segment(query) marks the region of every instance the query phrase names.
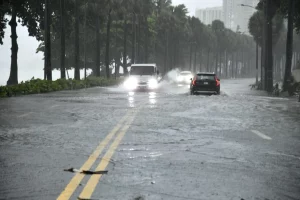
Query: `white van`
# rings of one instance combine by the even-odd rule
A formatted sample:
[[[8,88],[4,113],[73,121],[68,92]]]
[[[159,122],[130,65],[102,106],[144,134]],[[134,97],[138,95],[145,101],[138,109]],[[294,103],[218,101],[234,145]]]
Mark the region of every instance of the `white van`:
[[[130,66],[130,70],[128,79],[126,80],[124,84],[126,88],[130,90],[143,89],[148,89],[153,90],[158,88],[158,84],[161,78],[158,70],[156,64],[134,64]]]

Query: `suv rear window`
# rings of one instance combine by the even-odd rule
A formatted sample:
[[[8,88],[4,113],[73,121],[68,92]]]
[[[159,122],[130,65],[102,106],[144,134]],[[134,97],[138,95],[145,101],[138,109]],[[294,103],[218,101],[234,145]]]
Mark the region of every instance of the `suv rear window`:
[[[205,74],[197,74],[197,80],[215,80],[215,75]]]

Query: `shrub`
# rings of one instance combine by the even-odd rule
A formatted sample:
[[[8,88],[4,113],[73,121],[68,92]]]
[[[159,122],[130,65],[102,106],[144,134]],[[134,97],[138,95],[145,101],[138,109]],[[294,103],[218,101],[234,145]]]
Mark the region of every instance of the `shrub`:
[[[41,93],[45,93],[55,91],[67,90],[82,89],[88,87],[105,86],[109,86],[118,84],[122,80],[108,79],[107,79],[103,77],[89,77],[85,80],[80,80],[68,79],[70,80],[63,79],[59,79],[55,81],[50,81],[38,79],[32,79],[29,81],[21,82],[21,83],[17,85],[7,86],[0,86],[0,98],[3,97],[9,97],[19,95],[36,94]]]

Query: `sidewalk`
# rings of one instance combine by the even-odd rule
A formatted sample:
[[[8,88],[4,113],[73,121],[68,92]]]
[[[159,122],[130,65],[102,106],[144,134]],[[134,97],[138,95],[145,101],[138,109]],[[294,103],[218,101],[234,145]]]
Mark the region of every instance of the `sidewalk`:
[[[233,95],[243,95],[262,96],[268,96],[268,94],[264,91],[253,89],[251,90],[250,84],[254,84],[255,83],[255,79],[253,78],[248,78],[246,79],[225,79],[221,80],[221,90],[226,94],[230,96]]]
[[[297,117],[300,117],[300,104],[298,101],[298,97],[295,96],[291,97],[283,97],[281,96],[277,97],[268,95],[267,92],[254,89],[251,90],[251,87],[248,85],[255,83],[255,79],[226,79],[222,81],[222,87],[221,91],[230,97],[237,97],[247,98],[247,100],[252,102],[268,110],[273,111],[284,113],[291,114]]]

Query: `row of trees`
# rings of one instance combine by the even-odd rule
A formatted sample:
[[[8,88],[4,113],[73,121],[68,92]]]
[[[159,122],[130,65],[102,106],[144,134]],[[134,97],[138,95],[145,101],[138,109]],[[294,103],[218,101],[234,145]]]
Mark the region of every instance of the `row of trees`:
[[[282,72],[284,69],[284,85],[283,89],[287,91],[289,84],[289,80],[291,77],[292,60],[294,57],[294,63],[296,63],[299,58],[300,52],[299,45],[300,47],[300,36],[297,34],[300,30],[300,25],[299,21],[300,17],[300,1],[294,0],[260,0],[257,10],[250,19],[249,24],[249,31],[253,36],[258,45],[262,48],[261,55],[262,76],[261,80],[262,80],[263,89],[271,92],[273,88],[273,78],[280,80],[282,79]],[[288,23],[287,29],[284,25],[284,19],[287,19]],[[282,63],[284,63],[284,68]]]
[[[7,16],[11,16],[9,23],[12,33],[11,39],[12,43],[11,72],[7,84],[18,84],[17,69],[17,57],[18,51],[16,27],[18,23],[28,27],[29,35],[34,37],[41,42],[37,50],[45,53],[45,78],[52,81],[52,69],[60,69],[62,78],[66,78],[66,69],[75,68],[75,79],[81,79],[79,69],[92,69],[94,75],[110,78],[112,69],[117,73],[113,74],[117,76],[121,66],[126,75],[127,67],[132,63],[147,63],[152,62],[157,63],[163,73],[175,68],[189,69],[193,71],[215,71],[222,77],[255,76],[255,44],[252,38],[238,31],[232,31],[225,28],[223,22],[216,20],[210,25],[205,25],[198,19],[187,15],[188,11],[184,5],[172,6],[172,0],[50,0],[37,1],[33,0],[25,0],[21,1],[15,0],[1,0],[0,27],[0,42],[2,42],[7,23]]]

